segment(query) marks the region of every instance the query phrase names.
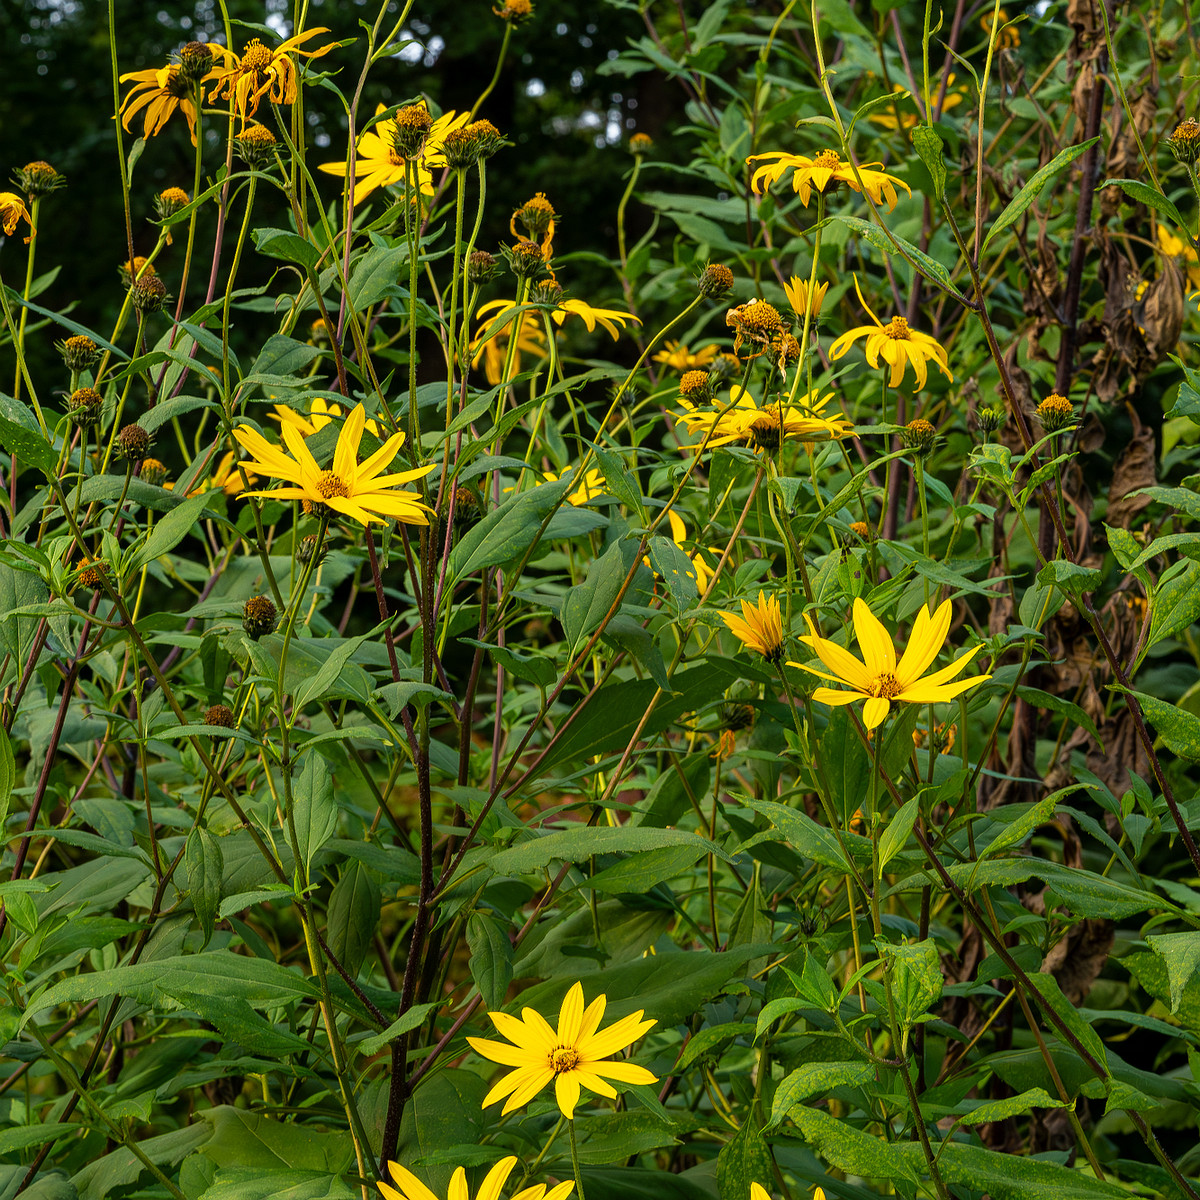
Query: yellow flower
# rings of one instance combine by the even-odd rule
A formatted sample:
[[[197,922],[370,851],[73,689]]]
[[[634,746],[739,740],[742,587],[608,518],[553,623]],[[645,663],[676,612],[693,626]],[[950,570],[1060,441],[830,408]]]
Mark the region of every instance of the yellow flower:
[[[524,1008],[520,1019],[499,1011],[489,1014],[497,1029],[512,1045],[471,1037],[466,1039],[475,1051],[489,1060],[514,1068],[494,1085],[483,1101],[484,1108],[505,1098],[502,1116],[522,1106],[553,1081],[559,1107],[564,1116],[572,1120],[582,1086],[612,1100],[618,1095],[607,1079],[630,1084],[649,1084],[658,1080],[649,1070],[625,1060],[606,1061],[641,1037],[657,1022],[643,1019],[642,1010],[623,1018],[604,1031],[599,1030],[607,999],[602,993],[585,1008],[582,985],[576,981],[564,997],[556,1030],[534,1009]]]
[[[286,406],[277,404],[273,406],[274,412],[270,415],[272,419],[294,427],[305,437],[311,436],[335,419],[342,417],[344,411],[336,402],[331,403],[320,397],[316,397],[312,400],[308,417]],[[364,428],[374,436],[382,440],[384,434],[375,419],[367,419]],[[400,433],[401,441],[399,445],[403,444],[404,434]]]
[[[11,192],[0,192],[0,219],[3,223],[3,230],[6,236],[11,236],[16,229],[19,220],[23,219],[30,228],[31,235],[24,239],[25,243],[30,242],[32,234],[36,232],[32,225],[31,218],[24,201],[21,197]]]
[[[1173,234],[1160,222],[1157,226],[1157,237],[1160,249],[1164,255],[1183,258],[1189,281],[1193,287],[1200,287],[1200,259],[1195,248],[1191,243]]]
[[[500,384],[513,320],[518,320],[517,342],[515,346],[510,378],[520,374],[522,353],[528,353],[543,358],[547,356],[546,337],[537,321],[524,319],[528,313],[512,313],[500,328],[485,338],[491,321],[484,316],[516,308],[514,302],[507,300],[496,300],[483,305],[476,311],[481,320],[475,338],[470,345],[473,366],[477,366],[482,358],[487,380],[492,385]]]
[[[414,492],[397,490],[400,485],[428,474],[437,464],[393,474],[381,474],[393,459],[404,437],[397,432],[362,464],[357,458],[365,424],[365,411],[361,403],[348,416],[339,434],[331,470],[322,470],[309,451],[300,432],[293,425],[283,424],[281,433],[291,457],[246,424],[233,431],[238,442],[253,455],[246,466],[268,476],[284,479],[294,486],[267,491],[241,493],[247,496],[305,500],[313,505],[324,505],[367,526],[372,521],[384,522],[390,518],[406,524],[427,525],[429,509]]]
[[[730,388],[730,404],[717,404],[710,409],[696,409],[682,396],[680,402],[686,410],[681,419],[692,435],[712,433],[707,442],[709,448],[741,442],[751,444],[757,449],[776,450],[783,440],[791,438],[807,442],[822,442],[842,439],[850,434],[853,426],[843,417],[822,415],[833,394],[820,397],[813,392],[799,397],[794,405],[785,405],[781,401],[760,407],[751,394],[735,384]]]
[[[745,600],[741,601],[742,617],[729,613],[721,613],[722,618],[738,640],[747,648],[759,653],[770,662],[777,662],[782,654],[783,642],[782,615],[778,599],[774,594],[768,599],[760,589],[756,606]]]
[[[843,356],[858,338],[866,337],[865,352],[868,364],[873,368],[878,367],[880,356],[890,368],[888,386],[895,388],[901,383],[907,364],[911,363],[915,374],[917,390],[923,389],[927,382],[926,361],[932,362],[950,381],[954,379],[948,368],[948,355],[944,347],[933,337],[910,328],[905,318],[897,316],[892,318],[885,327],[864,300],[855,276],[855,284],[860,301],[875,324],[856,327],[843,334],[834,341],[829,350],[830,360],[836,360]]]
[[[560,301],[551,312],[551,316],[555,323],[561,327],[566,318],[573,315],[583,320],[589,333],[594,331],[598,323],[612,336],[614,342],[619,336],[618,325],[622,330],[629,321],[641,325],[640,319],[626,312],[593,307],[579,299],[567,299]]]
[[[761,161],[767,164],[756,169],[751,179],[751,190],[758,195],[783,177],[789,169],[794,171],[792,185],[804,205],[808,205],[813,187],[822,194],[830,183],[844,183],[854,191],[865,191],[876,205],[882,205],[886,197],[889,212],[897,203],[896,185],[902,188],[911,195],[911,189],[901,179],[874,168],[883,166],[879,163],[860,164],[857,179],[853,167],[832,150],[823,150],[813,157],[775,152],[748,157],[747,166]]]
[[[784,289],[794,313],[803,322],[806,312],[810,312],[813,321],[819,316],[829,283],[818,283],[813,286],[811,296],[809,292],[809,280],[793,276],[789,283],[784,285]]]
[[[590,468],[579,483],[566,497],[566,501],[573,506],[581,506],[602,495],[607,494],[607,485],[603,472],[596,468]],[[545,482],[552,482],[561,478],[560,474],[547,471],[545,475]],[[576,469],[572,468],[572,474]]]
[[[383,1181],[378,1184],[384,1200],[440,1200],[414,1173],[397,1163],[391,1162],[389,1168],[395,1187]],[[476,1200],[498,1200],[502,1189],[518,1160],[516,1156],[510,1156],[501,1160],[490,1169],[477,1193]],[[534,1185],[517,1193],[511,1200],[566,1200],[574,1187],[574,1180],[568,1180],[547,1191],[545,1184]],[[464,1169],[460,1165],[452,1175],[447,1194],[447,1200],[471,1200]]]
[[[1009,23],[1011,19],[1007,11],[1001,7],[996,14],[996,21],[1001,27],[997,37],[995,45],[997,49],[1014,49],[1019,47],[1021,43],[1019,29],[1014,25]],[[987,12],[980,18],[980,26],[986,35],[990,38],[993,26],[993,12]]]
[[[378,123],[358,140],[353,201],[356,206],[369,194],[381,187],[405,182],[406,160],[396,149],[394,144],[399,128],[394,116]],[[467,124],[471,115],[450,110],[434,120],[416,162],[417,181],[423,195],[433,195],[432,169],[446,166],[443,147],[447,134]],[[348,161],[321,164],[318,169],[326,173],[346,178],[348,174]],[[381,103],[376,109],[376,117],[386,110]]]
[[[694,352],[689,351],[686,345],[678,341],[669,340],[664,343],[665,348],[653,357],[653,361],[663,364],[681,373],[706,367],[714,360],[719,352],[719,346],[714,343]]]
[[[252,486],[257,480],[255,473],[247,468],[243,468],[245,475],[245,484],[243,484],[242,473],[238,468],[238,462],[233,451],[227,451],[219,461],[213,473],[206,482],[193,487],[188,493],[189,497],[219,489],[229,496],[239,495],[245,486]],[[168,482],[163,485],[166,490],[173,490],[174,482]]]
[[[266,99],[276,105],[289,105],[295,102],[297,94],[297,70],[290,55],[295,54],[311,58],[319,57],[338,47],[334,41],[316,49],[301,49],[302,45],[312,38],[330,31],[325,27],[318,27],[289,38],[271,51],[256,38],[248,43],[240,59],[233,55],[233,62],[218,74],[216,85],[208,97],[210,101],[220,98],[229,100],[232,109],[244,122],[256,112],[261,100]]]
[[[951,619],[951,602],[947,600],[931,615],[926,607],[922,607],[912,628],[908,645],[898,662],[891,636],[860,597],[853,604],[853,622],[863,661],[833,641],[819,636],[808,614],[804,614],[811,634],[800,639],[812,647],[832,675],[805,664],[788,663],[824,678],[850,687],[850,692],[818,686],[812,699],[830,705],[845,705],[865,699],[863,719],[867,729],[874,729],[887,717],[892,700],[928,705],[948,701],[992,676],[988,674],[953,682],[983,646],[978,645],[945,667],[923,677],[945,642]]]
[[[124,128],[129,131],[131,119],[144,108],[143,137],[156,136],[176,110],[182,112],[188,122],[192,144],[196,144],[196,110],[194,93],[181,65],[169,64],[160,68],[150,68],[121,75],[119,82],[133,81],[135,85],[125,97],[119,113]],[[215,43],[202,44],[214,61],[219,60],[225,63],[236,62],[236,57],[225,47]],[[214,78],[219,72],[214,69],[204,75],[203,80]]]

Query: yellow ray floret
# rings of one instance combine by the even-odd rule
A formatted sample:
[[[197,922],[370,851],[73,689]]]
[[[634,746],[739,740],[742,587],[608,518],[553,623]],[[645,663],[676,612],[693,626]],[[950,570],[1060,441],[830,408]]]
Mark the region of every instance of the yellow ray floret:
[[[435,464],[393,474],[382,474],[394,458],[404,437],[399,432],[391,437],[363,463],[357,459],[366,419],[361,402],[349,415],[340,431],[331,470],[323,470],[312,456],[299,429],[284,423],[281,434],[290,454],[272,443],[246,424],[233,431],[238,441],[253,456],[244,466],[266,476],[282,479],[294,486],[255,492],[243,492],[242,495],[307,501],[310,505],[323,505],[364,525],[393,519],[406,524],[427,525],[430,509],[415,492],[398,490],[401,485],[424,476],[435,468]]]
[[[392,1183],[380,1181],[379,1188],[385,1200],[441,1200],[416,1175],[398,1163],[390,1162],[389,1167]],[[489,1170],[476,1196],[476,1200],[499,1200],[501,1191],[518,1160],[516,1156],[509,1156],[502,1159]],[[545,1184],[538,1184],[522,1190],[513,1196],[511,1200],[566,1200],[574,1187],[574,1180],[568,1180],[547,1191]],[[458,1166],[451,1177],[446,1200],[471,1200],[464,1167]]]
[[[791,170],[793,189],[807,207],[813,190],[823,194],[831,183],[844,184],[854,191],[866,192],[877,206],[886,201],[890,212],[897,205],[897,185],[911,195],[911,189],[899,178],[876,169],[883,164],[876,163],[859,165],[857,177],[853,165],[842,160],[837,152],[826,149],[813,156],[788,154],[783,152],[772,152],[747,158],[746,164],[765,163],[755,169],[751,181],[751,190],[759,195]]]
[[[948,599],[932,614],[923,606],[914,623],[907,647],[898,661],[891,636],[861,598],[854,599],[853,622],[862,657],[861,661],[837,643],[818,635],[808,614],[804,614],[811,634],[800,639],[814,649],[829,673],[801,663],[788,664],[849,688],[849,692],[820,686],[812,693],[815,701],[836,706],[864,700],[863,722],[869,730],[879,725],[887,716],[893,701],[923,704],[946,702],[991,677],[989,673],[963,680],[956,679],[983,646],[979,644],[947,666],[924,676],[941,650],[949,630],[952,608]]]
[[[618,1094],[607,1080],[631,1084],[657,1083],[657,1077],[645,1068],[622,1059],[608,1060],[644,1035],[657,1021],[644,1019],[641,1010],[600,1031],[607,997],[600,995],[585,1007],[582,985],[576,982],[563,999],[556,1031],[535,1009],[524,1008],[520,1019],[499,1011],[489,1014],[496,1028],[512,1045],[471,1037],[467,1039],[474,1050],[491,1061],[513,1068],[494,1085],[483,1101],[485,1107],[504,1099],[503,1116],[532,1100],[547,1085],[553,1082],[558,1106],[566,1118],[572,1120],[582,1087],[613,1100]]]
[[[774,594],[768,599],[760,589],[756,605],[745,600],[741,601],[742,617],[729,613],[720,614],[727,626],[745,647],[759,653],[770,662],[777,662],[782,652],[784,636],[781,611],[778,599]]]

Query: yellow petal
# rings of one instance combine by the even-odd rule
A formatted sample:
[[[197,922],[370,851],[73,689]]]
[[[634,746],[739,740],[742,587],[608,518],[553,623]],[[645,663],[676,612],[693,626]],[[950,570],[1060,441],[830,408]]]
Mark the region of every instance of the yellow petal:
[[[569,1120],[573,1119],[574,1110],[579,1101],[580,1095],[580,1086],[575,1070],[559,1073],[555,1079],[556,1099],[560,1109],[565,1117]]]
[[[853,622],[864,664],[869,675],[876,678],[882,675],[895,673],[896,663],[894,648],[890,635],[861,598],[856,596],[853,606]]]

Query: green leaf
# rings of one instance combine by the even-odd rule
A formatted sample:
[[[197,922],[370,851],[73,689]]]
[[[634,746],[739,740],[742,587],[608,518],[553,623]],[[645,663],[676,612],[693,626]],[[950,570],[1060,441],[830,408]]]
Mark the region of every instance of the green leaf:
[[[473,638],[459,636],[457,640],[462,644],[486,650],[495,664],[504,668],[517,678],[544,688],[552,687],[557,678],[557,671],[553,660],[541,654],[531,653],[520,653],[510,648],[486,643]]]
[[[0,416],[0,445],[12,455],[17,456],[21,464],[35,466],[50,480],[58,480],[58,456],[40,429],[34,430],[5,416]]]
[[[1081,727],[1092,736],[1103,749],[1103,743],[1093,720],[1081,707],[1062,697],[1032,687],[1018,686],[1016,693],[1018,697],[1035,708],[1056,712],[1067,718],[1069,723]]]
[[[839,221],[849,227],[881,253],[888,256],[899,254],[914,264],[922,275],[931,281],[935,281],[954,297],[961,295],[953,283],[949,272],[945,266],[906,240],[893,234],[894,244],[881,227],[856,217],[835,214],[832,219]]]
[[[893,945],[877,941],[876,945],[881,957],[892,973],[892,988],[897,1020],[905,1031],[918,1022],[941,996],[944,982],[940,960],[934,941],[928,940],[912,944]]]
[[[599,1115],[577,1114],[580,1162],[592,1165],[604,1165],[621,1162],[633,1155],[679,1144],[671,1124],[664,1121],[653,1113],[641,1110]]]
[[[308,704],[322,700],[340,678],[343,670],[352,657],[369,635],[360,638],[348,639],[330,651],[327,657],[316,673],[305,679],[295,692],[294,703],[296,712],[302,711]]]
[[[1070,1169],[1045,1160],[986,1150],[969,1142],[947,1140],[939,1144],[939,1170],[946,1184],[954,1184],[971,1193],[987,1193],[996,1200],[1101,1200],[1129,1200],[1130,1193],[1123,1187],[1097,1180],[1082,1169]],[[904,1149],[915,1164],[923,1162],[919,1145],[908,1143]]]
[[[750,1184],[772,1179],[774,1174],[773,1162],[770,1151],[756,1123],[751,1120],[744,1120],[736,1135],[720,1150],[717,1161],[717,1188],[722,1200],[750,1200]]]
[[[919,125],[913,129],[910,135],[911,142],[928,170],[933,181],[935,198],[940,201],[944,194],[947,174],[942,139],[935,129],[929,125]]]
[[[880,841],[880,872],[884,870],[892,859],[903,850],[919,812],[919,804],[920,798],[918,794],[907,801],[889,822],[883,832]]]
[[[1051,1097],[1043,1088],[1031,1088],[1016,1095],[993,1101],[977,1102],[963,1102],[976,1104],[968,1112],[955,1117],[959,1124],[969,1126],[1002,1121],[1027,1114],[1034,1108],[1066,1108],[1069,1102]]]
[[[500,505],[469,530],[454,547],[450,555],[448,575],[456,580],[484,567],[507,564],[521,557],[529,547],[536,532],[545,520],[561,503],[571,485],[570,477],[547,483],[518,494]]]
[[[837,1087],[866,1085],[875,1078],[875,1068],[869,1062],[844,1061],[807,1063],[789,1073],[778,1085],[772,1103],[771,1117],[763,1132],[774,1129],[787,1117],[793,1108],[813,1096],[823,1095]]]
[[[1182,572],[1161,585],[1154,594],[1151,606],[1151,623],[1147,643],[1148,648],[1187,629],[1200,618],[1200,564],[1188,561]]]
[[[333,793],[333,782],[326,761],[318,751],[306,754],[303,767],[293,786],[293,812],[297,843],[305,865],[305,877],[307,880],[313,857],[333,835],[337,828],[338,812]]]
[[[1178,1010],[1185,990],[1200,970],[1200,932],[1190,931],[1176,934],[1147,935],[1146,940],[1155,954],[1159,956],[1166,965],[1170,991],[1170,1008],[1173,1014]]]
[[[483,1078],[471,1071],[455,1069],[433,1071],[421,1081],[406,1105],[402,1119],[396,1160],[414,1172],[437,1196],[446,1195],[455,1166],[450,1164],[422,1165],[422,1160],[438,1151],[457,1145],[478,1146],[485,1141],[490,1119],[484,1115],[482,1101],[489,1087]]]
[[[470,968],[472,977],[487,1008],[493,1010],[502,1008],[513,977],[513,945],[505,930],[488,914],[477,910],[470,915],[467,926],[467,941],[470,954]]]
[[[671,539],[655,535],[648,542],[650,564],[657,577],[663,581],[676,607],[681,611],[693,607],[699,598],[695,567],[690,557]]]
[[[1104,1044],[1092,1025],[1083,1019],[1078,1010],[1065,996],[1054,976],[1046,973],[1030,972],[1029,978],[1045,1001],[1049,1005],[1075,1038],[1098,1063],[1107,1070],[1107,1057]],[[1062,1040],[1062,1033],[1055,1028],[1055,1035]]]
[[[354,1165],[353,1143],[348,1132],[328,1132],[303,1124],[279,1121],[259,1113],[223,1105],[205,1112],[201,1120],[211,1128],[211,1136],[202,1149],[202,1154],[222,1168],[286,1167],[340,1174]]]
[[[380,918],[381,904],[381,890],[374,873],[359,860],[346,863],[328,901],[326,938],[333,954],[351,976],[357,977],[372,946],[374,934]]]
[[[1097,569],[1084,567],[1061,559],[1057,559],[1048,563],[1037,575],[1038,582],[1046,586],[1054,585],[1075,601],[1083,595],[1095,591],[1100,585],[1102,578],[1101,572]]]
[[[846,874],[853,869],[846,859],[836,836],[829,830],[815,822],[803,812],[773,801],[742,798],[742,803],[765,816],[798,853],[814,862]],[[857,841],[865,844],[866,861],[870,862],[870,849],[867,840],[858,836]],[[848,843],[857,836],[846,832],[842,836]]]
[[[238,1168],[217,1170],[211,1184],[203,1191],[203,1200],[354,1200],[361,1196],[361,1190],[353,1190],[340,1179],[326,1171],[313,1171],[294,1168]]]
[[[1033,805],[1019,809],[1016,805],[1006,808],[1004,816],[1012,818],[989,843],[978,851],[978,861],[993,857],[1002,851],[1021,844],[1038,828],[1050,820],[1059,799],[1079,789],[1080,785],[1074,785],[1069,788],[1061,789]]]
[[[0,1131],[0,1154],[11,1154],[53,1141],[67,1133],[78,1134],[80,1130],[79,1125],[68,1123],[51,1123],[15,1127]]]
[[[298,264],[309,269],[315,268],[321,257],[320,251],[308,240],[291,231],[269,227],[254,230],[250,233],[259,252],[268,256]]]
[[[1200,761],[1200,718],[1178,706],[1141,692],[1121,688],[1117,685],[1111,685],[1116,690],[1126,691],[1136,698],[1145,716],[1169,750],[1188,761]]]
[[[357,312],[373,305],[386,297],[400,296],[403,291],[399,284],[402,266],[408,261],[408,249],[402,245],[397,247],[375,246],[360,257],[352,270],[347,289],[347,297],[351,308]]]
[[[636,473],[618,452],[587,442],[594,453],[609,490],[639,520],[644,520],[641,495]],[[571,477],[574,482],[577,471],[572,469]]]
[[[223,872],[223,856],[219,840],[205,828],[198,826],[191,831],[186,844],[186,861],[189,893],[203,934],[202,948],[206,947],[211,940],[221,900],[221,884]]]
[[[1111,178],[1098,185],[1098,192],[1110,186],[1116,186],[1122,189],[1131,199],[1154,209],[1169,220],[1177,230],[1187,230],[1188,225],[1174,204],[1156,188],[1150,186],[1140,180]]]
[[[369,1057],[374,1055],[406,1033],[416,1028],[424,1022],[431,1012],[435,1011],[439,1006],[435,1001],[413,1006],[383,1031],[369,1036],[356,1044],[356,1048],[363,1054]]]
[[[319,348],[281,334],[274,334],[268,337],[250,370],[249,375],[273,374],[283,376],[297,373],[323,354]]]
[[[126,575],[132,576],[145,565],[169,553],[186,537],[201,517],[209,501],[208,493],[190,497],[160,519],[142,543],[133,547],[125,566]]]
[[[661,847],[685,845],[696,848],[699,853],[714,853],[724,861],[730,861],[728,855],[716,844],[694,833],[678,830],[626,825],[622,826],[577,827],[533,838],[492,856],[488,863],[496,874],[520,875],[541,870],[554,861],[579,862],[597,855],[617,852],[632,853],[656,849]]]
[[[4,828],[10,809],[12,794],[16,779],[15,759],[7,732],[0,725],[0,829]]]
[[[799,1107],[792,1110],[792,1118],[814,1150],[837,1169],[863,1177],[905,1182],[915,1186],[918,1182],[918,1176],[898,1145],[885,1142],[815,1108]]]
[[[584,639],[598,628],[615,608],[619,608],[618,599],[637,550],[637,543],[629,539],[622,539],[611,544],[604,553],[591,560],[582,584],[570,589],[562,606],[560,617],[571,655],[579,649]]]
[[[1049,162],[1035,172],[1004,209],[988,231],[982,244],[981,253],[985,252],[993,239],[1017,222],[1024,213],[1037,198],[1048,183],[1099,140],[1096,136],[1085,142],[1062,151]]]
[[[581,883],[579,888],[602,891],[611,894],[644,894],[660,884],[677,876],[691,867],[706,851],[704,845],[698,841],[665,846],[633,853],[619,862],[603,869]]]

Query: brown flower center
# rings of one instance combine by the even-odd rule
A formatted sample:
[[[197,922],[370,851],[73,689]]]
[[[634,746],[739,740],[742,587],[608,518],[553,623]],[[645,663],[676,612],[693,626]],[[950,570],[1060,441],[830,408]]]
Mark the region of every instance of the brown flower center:
[[[253,71],[261,74],[270,67],[273,59],[272,52],[265,47],[258,39],[254,39],[247,45],[242,58],[242,67],[247,71]]]
[[[903,690],[903,686],[893,673],[888,672],[878,676],[871,686],[871,696],[890,700],[894,698]]]
[[[580,1055],[577,1049],[573,1047],[564,1047],[560,1046],[551,1051],[549,1058],[549,1065],[556,1074],[575,1070],[580,1060]]]
[[[316,489],[325,500],[334,497],[340,497],[344,498],[349,496],[349,490],[346,484],[338,475],[331,471],[321,473],[316,482]]]
[[[897,316],[893,318],[883,330],[886,336],[894,340],[911,340],[908,324],[905,318]]]
[[[833,170],[837,170],[841,164],[840,155],[835,151],[827,149],[818,153],[812,161],[812,167]]]

